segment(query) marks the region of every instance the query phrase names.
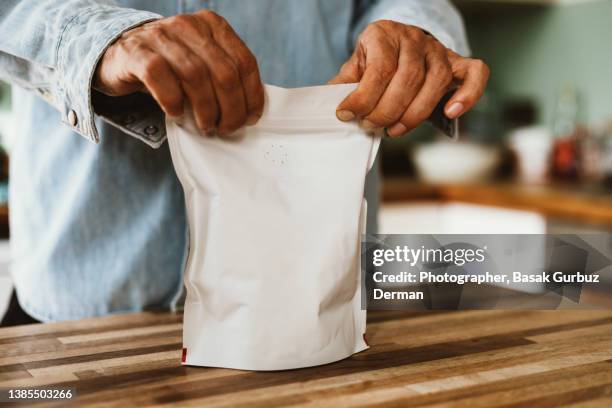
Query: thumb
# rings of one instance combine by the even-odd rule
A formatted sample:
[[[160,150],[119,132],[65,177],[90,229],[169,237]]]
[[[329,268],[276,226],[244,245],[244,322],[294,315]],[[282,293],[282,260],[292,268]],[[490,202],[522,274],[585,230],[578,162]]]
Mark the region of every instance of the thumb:
[[[335,77],[328,81],[328,84],[332,85],[333,84],[356,83],[360,81],[362,75],[361,71],[359,67],[358,58],[355,52],[348,61],[344,64],[343,64],[338,73]]]

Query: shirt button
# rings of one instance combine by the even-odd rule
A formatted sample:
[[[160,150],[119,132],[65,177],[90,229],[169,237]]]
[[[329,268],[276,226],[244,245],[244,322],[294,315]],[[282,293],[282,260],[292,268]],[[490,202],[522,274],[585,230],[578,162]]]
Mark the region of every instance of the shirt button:
[[[134,123],[136,119],[134,115],[127,115],[124,119],[124,124],[127,125]]]
[[[74,110],[70,110],[68,114],[68,122],[71,126],[75,127],[77,125],[78,119],[75,111]]]
[[[158,132],[158,128],[157,127],[153,125],[148,125],[144,130],[144,132],[148,135],[153,135],[157,133]]]

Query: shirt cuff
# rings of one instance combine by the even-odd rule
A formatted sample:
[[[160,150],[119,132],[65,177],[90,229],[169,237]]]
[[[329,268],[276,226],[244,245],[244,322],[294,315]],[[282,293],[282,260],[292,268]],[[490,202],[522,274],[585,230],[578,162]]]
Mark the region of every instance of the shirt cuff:
[[[127,30],[163,17],[157,14],[131,9],[109,6],[92,6],[91,8],[80,10],[78,15],[73,17],[64,28],[58,43],[57,54],[58,84],[56,105],[60,112],[62,122],[92,142],[99,143],[99,134],[95,124],[92,100],[92,86],[93,78],[98,62],[108,47]]]

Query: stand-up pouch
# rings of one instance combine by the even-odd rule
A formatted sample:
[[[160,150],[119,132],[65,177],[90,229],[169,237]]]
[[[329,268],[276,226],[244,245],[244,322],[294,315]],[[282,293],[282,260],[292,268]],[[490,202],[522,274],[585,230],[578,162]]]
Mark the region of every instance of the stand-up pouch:
[[[184,190],[189,226],[189,252],[184,278],[187,294],[184,311],[183,364],[257,370],[282,370],[324,364],[342,359],[367,348],[364,338],[366,319],[360,300],[360,239],[365,230],[366,203],[363,197],[365,177],[375,158],[380,138],[365,133],[354,123],[343,123],[335,117],[336,106],[356,85],[351,84],[292,89],[265,86],[266,102],[263,116],[255,126],[245,128],[231,139],[203,136],[196,129],[191,118],[180,124],[167,122],[168,136],[174,167]]]

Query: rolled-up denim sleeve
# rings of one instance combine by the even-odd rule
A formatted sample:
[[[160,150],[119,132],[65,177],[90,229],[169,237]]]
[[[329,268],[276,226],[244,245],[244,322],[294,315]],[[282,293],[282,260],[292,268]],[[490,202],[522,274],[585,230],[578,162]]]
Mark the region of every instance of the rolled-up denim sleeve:
[[[134,27],[162,17],[153,13],[120,7],[109,1],[79,0],[1,0],[0,5],[0,79],[38,93],[59,111],[63,123],[93,142],[99,142],[99,134],[95,124],[95,117],[92,100],[92,81],[97,64],[107,47],[124,32]],[[146,133],[128,132],[153,145],[157,145],[157,140],[147,140]]]
[[[462,20],[458,12],[448,0],[360,0],[357,7],[358,15],[353,30],[353,40],[355,41],[357,37],[369,23],[379,20],[391,20],[418,27],[430,33],[439,41],[447,47],[462,55],[467,56],[470,52]]]

